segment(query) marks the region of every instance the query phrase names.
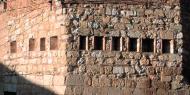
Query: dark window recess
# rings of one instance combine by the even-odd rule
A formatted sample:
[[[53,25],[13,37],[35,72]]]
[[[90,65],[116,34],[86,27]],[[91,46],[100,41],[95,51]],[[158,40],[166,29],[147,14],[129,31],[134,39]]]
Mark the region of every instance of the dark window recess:
[[[7,8],[7,2],[4,2],[4,10],[8,9]]]
[[[129,41],[129,51],[137,51],[137,38],[130,38]]]
[[[56,36],[52,36],[54,37],[50,37],[50,50],[54,50],[58,49],[58,37]]]
[[[95,36],[94,39],[94,50],[103,50],[103,37],[99,37]]]
[[[86,41],[86,37],[84,36],[80,36],[79,49],[82,50],[86,50],[86,44],[87,46]]]
[[[29,40],[29,51],[34,51],[35,49],[35,39],[31,38]]]
[[[112,50],[117,51],[121,50],[120,49],[120,37],[112,37]]]
[[[152,39],[142,39],[142,52],[153,52],[154,50],[154,40]]]
[[[16,95],[16,92],[6,92],[8,91],[4,92],[4,95]]]
[[[170,40],[162,40],[162,52],[165,53],[170,53]]]
[[[12,53],[16,53],[17,49],[17,45],[16,41],[12,41],[10,44],[10,52]]]
[[[40,51],[45,51],[45,47],[46,49],[45,44],[45,38],[41,38],[40,41]]]

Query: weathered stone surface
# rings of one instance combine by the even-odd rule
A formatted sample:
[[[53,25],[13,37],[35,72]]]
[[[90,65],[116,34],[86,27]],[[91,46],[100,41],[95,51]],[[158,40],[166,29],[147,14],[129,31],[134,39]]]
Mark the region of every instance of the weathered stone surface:
[[[170,82],[172,80],[171,77],[172,76],[161,76],[161,81],[166,82]]]
[[[125,84],[126,88],[135,88],[137,84],[135,80],[127,79],[125,79]]]
[[[137,81],[137,88],[149,88],[151,84],[150,79],[146,78],[139,78]]]
[[[124,72],[124,68],[122,67],[113,67],[113,73],[116,74],[123,74]]]
[[[184,19],[189,21],[187,17],[180,17],[183,10],[183,4],[179,4],[179,0],[169,0],[166,2],[157,1],[152,3],[143,3],[133,4],[133,1],[127,2],[127,6],[122,2],[117,4],[107,3],[91,4],[94,2],[80,4],[76,3],[71,4],[67,3],[61,4],[61,1],[54,0],[48,3],[44,0],[33,1],[29,0],[25,1],[21,0],[17,0],[11,3],[7,0],[7,10],[13,10],[11,11],[2,11],[2,2],[0,5],[0,12],[7,12],[0,15],[0,29],[2,29],[0,37],[1,38],[0,57],[3,67],[0,66],[0,91],[0,95],[3,95],[3,90],[12,91],[16,91],[20,95],[50,95],[46,90],[51,90],[56,94],[50,94],[53,95],[188,95],[189,85],[181,83],[184,78],[182,71],[182,64],[184,69],[189,66],[184,65],[183,61],[185,61],[188,54],[188,47],[186,39],[190,36],[185,34],[188,24],[183,22]],[[58,47],[54,50],[50,49],[51,43],[51,37],[57,36],[57,43]],[[10,53],[10,41],[16,41],[17,43],[16,53]],[[29,38],[35,38],[35,48],[33,51],[29,51]],[[151,45],[142,44],[142,39],[148,39],[150,38],[155,40],[150,43],[146,43]],[[41,38],[45,38],[45,50],[41,52]],[[148,51],[151,47],[154,52],[145,52],[141,51],[147,46]],[[170,43],[167,43],[167,47],[162,42],[163,39],[170,40]],[[135,44],[130,42],[131,37],[138,39]],[[94,36],[102,37],[102,40],[98,40],[97,43]],[[101,50],[96,50],[94,46],[101,46]],[[119,41],[114,42],[113,37],[118,37]],[[85,37],[84,41],[80,40],[81,35]],[[130,48],[136,48],[135,51],[131,51]],[[26,9],[16,9],[25,6],[23,7]],[[119,48],[118,50],[114,50],[114,47]],[[168,53],[162,51],[167,49]],[[41,1],[46,2],[41,5]],[[38,89],[38,85],[43,88]],[[29,8],[25,7],[29,5],[31,6]],[[80,49],[84,47],[86,48],[84,50]]]
[[[69,86],[76,85],[80,86],[84,85],[84,77],[81,75],[70,75],[66,76],[66,79],[65,84]]]
[[[99,82],[100,80],[100,86],[103,87],[107,87],[111,86],[111,81],[107,76],[104,75],[100,76]]]
[[[125,83],[124,79],[112,79],[112,86],[115,87],[124,87]]]

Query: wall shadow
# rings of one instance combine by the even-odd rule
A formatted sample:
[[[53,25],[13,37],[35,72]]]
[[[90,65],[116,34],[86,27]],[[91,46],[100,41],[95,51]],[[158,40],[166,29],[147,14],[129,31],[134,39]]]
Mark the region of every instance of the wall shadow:
[[[183,66],[182,64],[183,69],[182,73],[184,77],[184,82],[188,83],[189,85],[190,83],[190,45],[189,47],[190,43],[190,6],[189,8],[190,4],[190,0],[180,0],[181,14],[181,22],[182,26],[183,38],[183,54],[182,52],[183,58]]]
[[[11,92],[16,92],[16,95],[57,95],[52,91],[51,91],[48,89],[34,83],[33,83],[30,81],[26,79],[22,76],[20,75],[16,72],[12,70],[11,70],[7,67],[1,63],[0,64],[0,95],[3,95],[4,91],[5,93],[6,91],[7,95],[15,95],[15,94]]]

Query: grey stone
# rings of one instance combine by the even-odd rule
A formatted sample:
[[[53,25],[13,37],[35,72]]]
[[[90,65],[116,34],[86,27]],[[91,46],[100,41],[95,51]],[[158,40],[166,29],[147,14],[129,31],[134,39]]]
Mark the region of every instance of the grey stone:
[[[181,48],[178,48],[178,53],[181,54],[183,53],[183,48],[179,47]]]
[[[88,27],[91,28],[92,28],[92,26],[93,22],[91,21],[89,22],[88,23]]]
[[[124,37],[126,36],[126,31],[122,30],[121,31],[121,36]]]
[[[125,73],[128,74],[134,74],[135,73],[135,69],[132,67],[127,66],[126,68],[125,66]]]
[[[103,57],[102,52],[100,51],[93,51],[91,54],[92,57],[96,57],[99,58]]]
[[[124,68],[122,67],[113,67],[113,73],[116,74],[123,74],[124,72]]]
[[[179,39],[183,38],[183,32],[182,34],[181,32],[177,34],[177,39]]]
[[[101,25],[97,22],[93,22],[92,25],[93,30],[94,29],[98,29],[100,26]]]
[[[110,7],[107,7],[106,10],[106,15],[112,15],[112,11]]]
[[[135,16],[137,13],[133,11],[126,11],[126,16]]]
[[[113,10],[112,8],[112,15],[115,16],[119,14],[118,10],[114,8]]]
[[[77,27],[79,26],[79,22],[77,20],[73,20],[73,24]]]
[[[119,20],[119,18],[117,17],[115,17],[111,19],[112,24],[113,23],[117,23]]]
[[[128,36],[131,37],[140,37],[141,35],[142,34],[137,31],[135,33],[134,31],[130,31],[129,33],[128,31]]]
[[[82,64],[86,61],[85,60],[84,58],[80,58],[77,63],[78,64]]]
[[[139,64],[136,64],[135,67],[136,72],[138,72],[138,74],[143,75],[145,74],[145,67],[143,66],[139,66]]]
[[[86,9],[84,13],[84,15],[88,15],[92,14],[92,9]]]
[[[83,65],[79,66],[79,72],[81,73],[85,73],[86,69],[87,68]]]
[[[121,12],[121,16],[126,16],[126,12],[123,10],[121,11],[119,12]]]
[[[72,31],[72,34],[76,34],[74,35],[78,34],[79,30],[77,27],[76,29]]]
[[[131,24],[126,24],[127,29],[130,30],[134,28],[135,27]]]

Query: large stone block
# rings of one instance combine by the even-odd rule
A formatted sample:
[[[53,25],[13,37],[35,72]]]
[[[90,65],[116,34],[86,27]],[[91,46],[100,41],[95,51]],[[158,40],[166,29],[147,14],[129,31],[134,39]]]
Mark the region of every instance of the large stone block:
[[[103,87],[107,87],[111,86],[111,79],[109,79],[106,75],[102,75],[101,77],[100,75],[99,83],[100,81],[100,86]]]
[[[84,84],[84,76],[82,75],[74,74],[70,74],[66,76],[66,81],[65,82],[66,86],[83,86]]]
[[[150,88],[151,84],[151,80],[147,78],[139,78],[137,81],[137,88]]]
[[[113,73],[116,74],[123,74],[124,72],[124,68],[122,67],[113,67]]]
[[[65,75],[56,75],[54,76],[53,77],[53,85],[57,86],[61,86],[65,85]]]
[[[44,81],[44,85],[52,85],[53,83],[53,75],[44,75],[43,77]]]

